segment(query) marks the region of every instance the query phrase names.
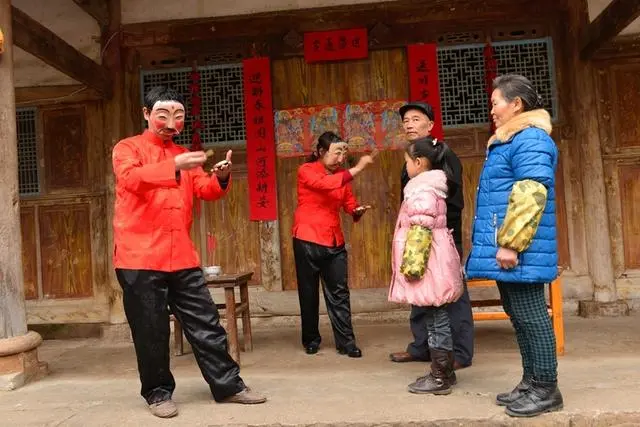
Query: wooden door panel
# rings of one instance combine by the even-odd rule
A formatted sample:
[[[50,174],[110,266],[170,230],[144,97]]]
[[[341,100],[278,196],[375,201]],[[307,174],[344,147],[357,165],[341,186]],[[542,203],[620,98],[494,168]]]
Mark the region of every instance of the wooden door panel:
[[[44,299],[67,298],[78,298],[91,297],[93,293],[93,285],[91,239],[90,207],[88,203],[72,205],[44,206],[39,208],[40,232],[42,265],[43,295]]]
[[[50,190],[64,190],[88,188],[88,180],[87,141],[85,137],[85,110],[81,108],[43,111],[43,131],[46,136],[44,145],[45,163],[45,177],[46,187]]]
[[[214,202],[201,202],[204,206],[203,211],[205,223],[205,233],[203,245],[205,249],[202,259],[203,264],[209,264],[220,265],[225,272],[254,271],[253,281],[260,283],[260,240],[259,236],[260,226],[258,222],[249,221],[249,209],[248,182],[246,177],[235,177],[229,192],[224,198]],[[206,233],[212,233],[217,244],[210,260],[206,250]]]
[[[342,222],[346,240],[349,245],[349,284],[352,289],[381,288],[388,286],[391,278],[391,246],[397,214],[400,206],[400,175],[404,159],[402,151],[384,151],[377,157],[375,167],[370,168],[357,177],[353,184],[354,193],[360,204],[368,204],[375,208],[365,214],[358,223],[354,223],[350,216],[343,215]]]
[[[22,256],[25,299],[29,300],[38,298],[38,278],[37,255],[36,217],[34,207],[20,208],[20,214],[22,241]]]
[[[640,68],[636,67],[624,68],[613,70],[613,77],[615,84],[616,92],[613,104],[615,109],[616,125],[616,144],[618,148],[623,148],[640,147]]]
[[[295,266],[293,253],[292,232],[294,214],[297,204],[297,168],[304,162],[304,158],[300,157],[292,158],[277,158],[277,165],[278,198],[280,231],[281,260],[283,289],[288,290],[297,289]]]
[[[622,209],[622,223],[624,247],[625,268],[640,268],[640,165],[623,165],[619,167],[619,177],[620,193]]]

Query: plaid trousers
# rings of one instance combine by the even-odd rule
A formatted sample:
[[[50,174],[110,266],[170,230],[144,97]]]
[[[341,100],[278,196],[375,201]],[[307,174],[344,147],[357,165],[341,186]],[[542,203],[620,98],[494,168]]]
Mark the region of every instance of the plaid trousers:
[[[557,361],[555,336],[550,318],[547,309],[544,292],[544,284],[533,284],[497,282],[504,309],[509,316],[515,330],[516,337],[520,350],[524,375],[539,381],[552,382],[557,381]]]

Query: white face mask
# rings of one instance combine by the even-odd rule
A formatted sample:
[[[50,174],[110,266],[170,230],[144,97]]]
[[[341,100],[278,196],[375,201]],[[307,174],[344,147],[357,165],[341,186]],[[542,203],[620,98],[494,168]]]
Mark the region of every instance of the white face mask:
[[[337,154],[335,155],[343,154],[347,154],[348,150],[348,144],[345,142],[335,142],[330,145],[328,152],[328,154]]]

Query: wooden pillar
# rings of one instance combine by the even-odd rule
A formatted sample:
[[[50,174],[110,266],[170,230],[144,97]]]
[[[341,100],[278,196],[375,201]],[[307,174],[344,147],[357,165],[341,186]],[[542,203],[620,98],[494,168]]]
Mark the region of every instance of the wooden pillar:
[[[280,237],[279,220],[269,221],[261,222],[260,226],[261,270],[261,280],[263,287],[271,291],[283,291],[280,244]]]
[[[103,64],[108,70],[113,86],[113,95],[110,99],[103,102],[104,137],[104,152],[107,192],[106,196],[107,212],[107,248],[106,253],[108,269],[108,277],[111,293],[110,324],[126,323],[122,302],[122,295],[120,287],[116,279],[113,267],[113,229],[112,222],[115,196],[114,189],[115,184],[112,166],[112,150],[116,143],[124,137],[123,118],[125,111],[123,98],[124,94],[124,70],[122,58],[121,5],[121,0],[110,0],[109,5],[109,18],[108,25],[101,29],[102,36]]]
[[[0,156],[2,163],[0,170],[0,243],[0,309],[0,390],[9,390],[14,389],[45,372],[37,358],[37,348],[43,340],[40,335],[27,329],[22,262],[22,256],[20,220],[20,202],[18,184],[18,163],[13,62],[11,0],[0,0],[0,25],[5,37],[5,51],[0,57],[0,134]]]
[[[568,0],[567,5],[567,34],[569,51],[565,53],[571,57],[570,66],[573,78],[572,90],[574,111],[573,121],[576,133],[576,141],[580,146],[580,160],[582,175],[583,199],[585,210],[585,231],[589,272],[593,281],[594,291],[593,301],[580,302],[580,312],[584,315],[602,314],[617,315],[625,313],[626,303],[619,304],[614,274],[608,211],[600,138],[593,63],[580,59],[580,46],[589,23],[587,0]]]

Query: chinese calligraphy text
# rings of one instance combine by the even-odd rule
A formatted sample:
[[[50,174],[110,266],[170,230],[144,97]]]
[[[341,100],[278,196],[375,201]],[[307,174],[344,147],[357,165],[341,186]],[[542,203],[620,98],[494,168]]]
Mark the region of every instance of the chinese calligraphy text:
[[[278,219],[277,204],[275,160],[275,142],[270,63],[269,58],[262,57],[243,60],[244,95],[247,145],[247,162],[250,205],[250,221],[270,221]]]
[[[435,138],[443,139],[443,127],[441,109],[438,69],[436,44],[414,44],[408,46],[407,50],[409,71],[410,101],[420,101],[428,103],[432,106],[435,116],[434,126],[431,133]]]
[[[366,28],[351,29],[317,32],[304,33],[304,56],[307,63],[353,59],[364,59],[368,57],[368,36]]]

